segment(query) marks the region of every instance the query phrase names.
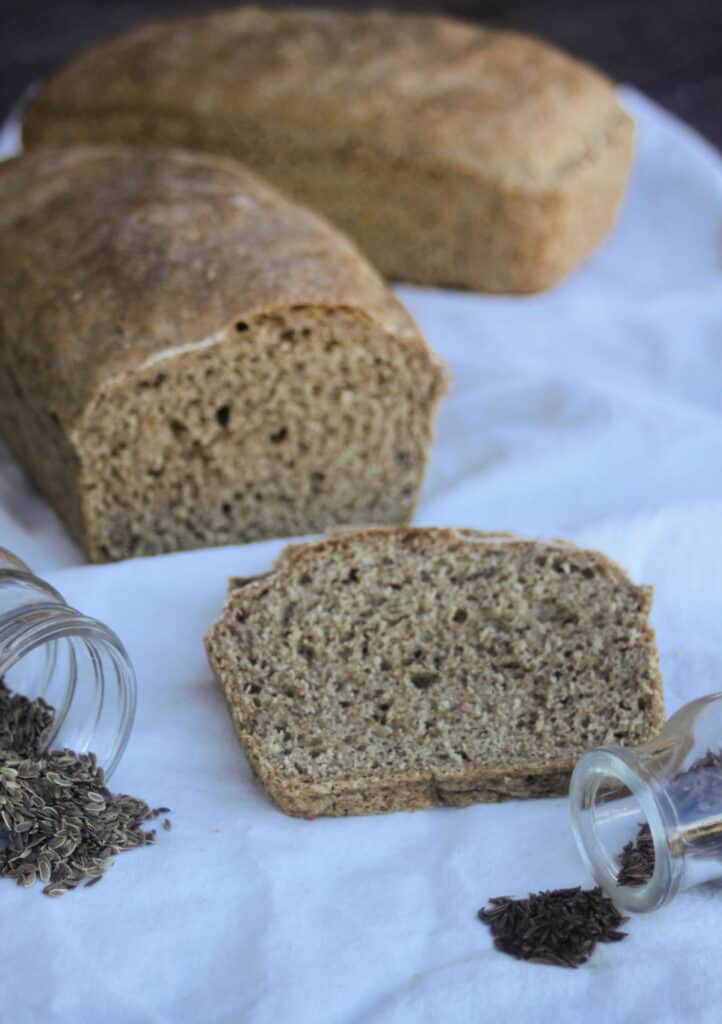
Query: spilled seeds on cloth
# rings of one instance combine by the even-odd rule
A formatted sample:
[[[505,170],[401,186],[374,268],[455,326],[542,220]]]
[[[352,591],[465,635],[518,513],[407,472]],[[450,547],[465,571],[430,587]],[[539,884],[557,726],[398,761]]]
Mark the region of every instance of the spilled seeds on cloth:
[[[89,886],[98,883],[118,853],[156,842],[156,830],[144,831],[142,824],[169,812],[168,808],[151,809],[143,800],[109,791],[94,753],[78,754],[69,750],[42,751],[43,744],[53,724],[54,710],[40,698],[33,701],[11,692],[0,679],[0,851],[0,877],[14,878],[18,885],[29,887],[39,880],[47,896],[60,896],[82,884]]]
[[[499,897],[491,899],[488,906],[478,912],[479,919],[490,927],[496,948],[518,959],[534,962],[575,968],[587,961],[598,942],[615,942],[624,938],[626,933],[617,929],[629,919],[619,913],[610,899],[598,887],[587,891],[577,887],[530,894],[527,899],[513,899],[509,897]]]

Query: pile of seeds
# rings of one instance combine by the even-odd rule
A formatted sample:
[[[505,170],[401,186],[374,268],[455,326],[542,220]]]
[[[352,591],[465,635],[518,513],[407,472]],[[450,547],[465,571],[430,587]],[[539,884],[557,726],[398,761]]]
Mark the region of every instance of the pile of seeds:
[[[621,886],[640,886],[646,883],[653,875],[655,863],[654,845],[649,826],[645,823],[640,826],[636,837],[624,846],[619,856],[620,868],[617,877],[617,883]]]
[[[670,795],[681,818],[691,821],[692,825],[681,830],[687,856],[722,857],[722,823],[719,819],[719,811],[722,806],[722,752],[708,751],[685,770],[675,775],[669,782]],[[639,827],[636,837],[625,845],[619,856],[620,866],[617,879],[619,885],[640,886],[649,881],[653,874],[655,865],[654,845],[648,824],[642,823]],[[693,824],[697,819],[704,824]]]
[[[32,701],[21,695],[12,692],[0,678],[0,751],[11,751],[27,757],[31,756],[41,749],[54,721],[54,711],[42,698]]]
[[[42,742],[53,722],[53,709],[40,699],[32,701],[10,692],[0,679],[0,841],[0,876],[15,879],[19,885],[30,886],[37,880],[43,882],[45,895],[59,896],[83,884],[89,886],[99,881],[117,853],[155,842],[156,830],[144,831],[140,825],[169,812],[168,808],[151,809],[145,802],[133,797],[113,794],[107,789],[102,769],[98,767],[94,753],[78,754],[69,750],[41,752]],[[162,827],[171,828],[167,818]]]
[[[598,942],[617,942],[628,934],[617,929],[629,919],[622,916],[598,887],[588,891],[577,887],[530,894],[527,899],[513,899],[509,897],[498,897],[490,900],[489,906],[479,911],[479,919],[490,927],[496,948],[519,959],[537,963],[550,964],[574,968],[586,962]]]
[[[501,896],[490,900],[489,906],[479,911],[479,919],[491,928],[496,948],[517,958],[533,962],[575,967],[586,962],[598,942],[614,942],[625,938],[626,932],[617,929],[629,919],[622,916],[600,888],[584,890],[578,887],[532,894],[523,901]],[[687,856],[722,857],[722,821],[719,817],[719,809],[722,805],[722,751],[708,751],[687,769],[674,776],[669,783],[672,799],[681,816],[693,823],[682,832]],[[629,841],[620,852],[617,881],[620,886],[642,886],[652,877],[655,865],[654,845],[649,825],[642,822],[634,839]]]

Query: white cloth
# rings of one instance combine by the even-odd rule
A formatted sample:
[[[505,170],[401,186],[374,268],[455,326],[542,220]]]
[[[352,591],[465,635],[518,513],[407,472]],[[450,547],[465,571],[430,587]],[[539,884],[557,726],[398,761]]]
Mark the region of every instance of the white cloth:
[[[282,545],[278,541],[90,568],[6,454],[0,460],[0,541],[53,581],[75,605],[111,624],[125,641],[138,671],[140,693],[136,728],[112,786],[172,807],[173,831],[160,832],[158,846],[123,855],[100,886],[53,901],[7,884],[2,889],[5,938],[0,976],[4,1012],[21,1022],[249,1022],[253,1024],[377,1024],[499,1021],[719,1022],[722,993],[718,951],[722,888],[683,894],[669,908],[631,921],[626,942],[599,947],[590,963],[577,971],[519,963],[495,951],[475,912],[489,897],[588,882],[574,847],[565,799],[541,800],[340,820],[294,821],[274,809],[253,782],[205,658],[201,637],[222,608],[226,576],[266,570]],[[523,298],[487,297],[402,287],[398,290],[450,366],[455,384],[440,416],[437,442],[417,522],[519,530],[538,535],[560,535],[603,549],[656,589],[655,615],[669,712],[695,696],[722,688],[722,550],[722,164],[719,155],[693,133],[630,89],[623,96],[639,123],[638,157],[620,223],[609,242],[568,282],[545,295]]]

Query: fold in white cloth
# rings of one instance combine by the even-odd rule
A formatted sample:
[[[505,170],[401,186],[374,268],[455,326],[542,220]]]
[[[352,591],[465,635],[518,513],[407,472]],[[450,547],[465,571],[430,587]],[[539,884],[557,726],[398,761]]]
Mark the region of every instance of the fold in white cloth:
[[[223,605],[226,576],[265,570],[282,542],[189,553],[91,568],[6,453],[0,457],[0,541],[53,581],[74,605],[112,625],[126,642],[137,669],[140,689],[137,725],[112,786],[172,807],[173,830],[154,847],[122,855],[101,885],[52,901],[7,883],[2,889],[5,935],[2,972],[3,1007],[13,1021],[199,1022],[331,1024],[509,1021],[719,1022],[722,991],[717,937],[722,916],[722,889],[695,890],[658,913],[634,919],[625,942],[601,947],[579,971],[519,963],[495,951],[475,912],[491,896],[588,882],[573,845],[565,800],[529,801],[341,820],[296,821],[275,810],[254,783],[205,659],[202,636]],[[722,544],[722,161],[708,145],[637,93],[625,89],[623,99],[640,124],[637,163],[619,226],[607,244],[569,281],[546,295],[523,298],[488,297],[403,287],[398,290],[453,371],[453,390],[442,410],[432,463],[417,523],[462,525],[566,537],[604,550],[656,589],[655,617],[669,712],[695,696],[722,688]]]

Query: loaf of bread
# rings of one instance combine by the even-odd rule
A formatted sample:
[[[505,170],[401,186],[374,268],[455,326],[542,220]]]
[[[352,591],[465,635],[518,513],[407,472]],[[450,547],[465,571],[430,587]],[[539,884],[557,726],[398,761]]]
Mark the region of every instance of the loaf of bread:
[[[230,159],[201,154],[112,147],[40,148],[0,167],[0,433],[94,561],[319,531],[339,522],[406,522],[412,514],[430,446],[434,413],[446,385],[446,370],[427,345],[415,322],[351,243],[315,215],[290,203]]]
[[[345,815],[565,793],[572,767],[581,752],[605,742],[635,744],[647,739],[664,724],[663,694],[654,634],[648,623],[652,589],[633,585],[621,568],[602,555],[561,541],[539,542],[467,530],[394,528],[343,533],[317,543],[287,547],[270,575],[233,582],[224,613],[207,635],[207,650],[253,772],[279,809],[296,816]]]
[[[236,156],[294,198],[322,211],[351,236],[379,269],[389,277],[421,283],[506,292],[530,292],[546,288],[564,277],[598,246],[613,225],[631,163],[634,124],[619,106],[611,83],[595,71],[550,46],[514,33],[492,31],[446,18],[376,12],[346,13],[317,10],[268,10],[246,7],[145,25],[82,54],[45,86],[30,105],[23,133],[25,144],[118,141],[199,148]]]

